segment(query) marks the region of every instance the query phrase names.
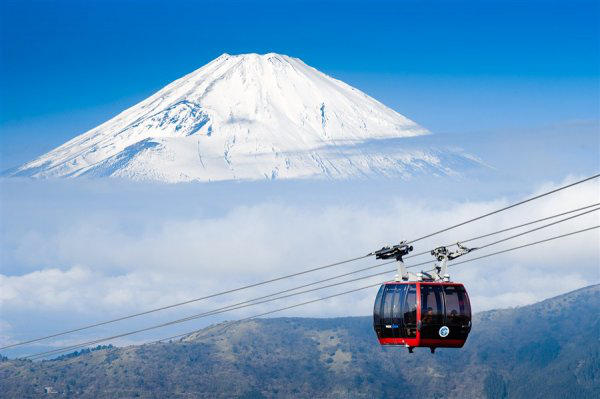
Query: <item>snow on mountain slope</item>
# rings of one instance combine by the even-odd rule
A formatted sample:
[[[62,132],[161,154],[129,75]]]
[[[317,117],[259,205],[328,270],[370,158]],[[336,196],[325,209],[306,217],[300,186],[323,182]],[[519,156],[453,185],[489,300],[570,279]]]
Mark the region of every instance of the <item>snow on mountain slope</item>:
[[[95,128],[71,140],[43,156],[9,172],[11,176],[52,177],[100,176],[126,177],[137,180],[155,180],[167,182],[278,178],[347,178],[376,175],[407,176],[417,173],[453,174],[453,170],[443,164],[445,154],[431,150],[409,150],[400,145],[373,146],[365,144],[428,134],[425,129],[358,90],[326,75],[292,57],[271,53],[266,55],[248,54],[233,56],[224,54],[203,67],[173,82],[150,97]]]

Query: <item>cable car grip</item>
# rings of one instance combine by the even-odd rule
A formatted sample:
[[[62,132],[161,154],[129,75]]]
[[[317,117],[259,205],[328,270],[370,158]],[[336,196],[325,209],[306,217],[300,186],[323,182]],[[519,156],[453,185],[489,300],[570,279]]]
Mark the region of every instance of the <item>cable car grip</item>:
[[[450,281],[450,277],[447,270],[447,263],[449,260],[453,260],[472,251],[478,248],[468,248],[460,244],[458,241],[456,244],[458,248],[455,252],[450,252],[447,247],[442,246],[435,249],[431,251],[431,255],[433,255],[440,264],[435,266],[433,280],[438,281]]]
[[[397,263],[397,273],[395,276],[395,281],[409,280],[409,274],[404,265],[403,257],[409,253],[413,250],[413,246],[407,244],[406,241],[401,241],[399,244],[391,246],[384,246],[379,250],[369,253],[367,256],[375,255],[376,259],[395,259]]]

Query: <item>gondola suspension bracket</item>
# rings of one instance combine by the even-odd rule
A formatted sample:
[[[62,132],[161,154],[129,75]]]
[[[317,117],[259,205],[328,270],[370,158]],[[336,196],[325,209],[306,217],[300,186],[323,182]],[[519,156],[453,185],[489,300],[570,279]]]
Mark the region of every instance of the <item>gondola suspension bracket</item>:
[[[412,275],[407,271],[402,258],[413,250],[413,246],[408,245],[406,241],[403,241],[398,244],[391,246],[385,246],[378,250],[367,254],[367,256],[375,255],[376,259],[395,259],[397,266],[397,273],[395,276],[395,281],[408,281]]]
[[[431,251],[431,255],[435,257],[439,264],[436,264],[432,273],[432,274],[422,271],[419,275],[421,280],[426,279],[434,281],[442,281],[446,282],[450,281],[450,277],[448,273],[448,269],[447,262],[469,253],[478,248],[468,248],[457,242],[458,249],[451,253],[446,246],[438,247]]]

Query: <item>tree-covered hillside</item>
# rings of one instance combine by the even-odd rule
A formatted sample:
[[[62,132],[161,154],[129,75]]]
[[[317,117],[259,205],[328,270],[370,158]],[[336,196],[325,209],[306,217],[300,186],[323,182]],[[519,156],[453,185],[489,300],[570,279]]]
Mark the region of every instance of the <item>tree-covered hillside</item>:
[[[479,313],[475,316],[472,333],[463,349],[440,349],[433,355],[425,348],[410,355],[404,348],[380,348],[372,330],[370,317],[323,319],[288,318],[260,319],[205,330],[180,342],[152,344],[122,348],[107,347],[50,361],[3,360],[0,364],[0,390],[2,398],[37,398],[44,395],[44,387],[53,387],[56,397],[107,398],[218,398],[222,397],[259,398],[371,398],[375,397],[406,398],[585,398],[600,397],[600,322],[599,318],[600,286],[595,285],[526,307]]]

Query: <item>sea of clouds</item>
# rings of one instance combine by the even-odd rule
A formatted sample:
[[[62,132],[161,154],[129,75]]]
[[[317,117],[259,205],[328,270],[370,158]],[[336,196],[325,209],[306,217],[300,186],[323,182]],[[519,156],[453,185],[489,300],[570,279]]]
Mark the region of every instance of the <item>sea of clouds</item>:
[[[110,180],[34,181],[2,180],[0,261],[0,344],[4,344],[182,301],[365,254],[384,245],[409,240],[582,178],[572,175],[558,181],[540,181],[525,192],[504,187],[461,190],[463,182],[431,180],[396,183],[389,181],[351,182],[271,182],[163,185]],[[594,231],[450,268],[453,280],[464,282],[469,291],[474,311],[521,306],[592,284],[600,281],[600,231]],[[600,202],[600,184],[595,180],[414,244],[415,253],[572,209]],[[371,258],[271,284],[202,301],[146,317],[61,338],[42,345],[58,345],[145,326],[252,298],[379,263]],[[121,345],[188,331],[222,320],[239,318],[390,279],[393,273],[249,308],[118,341]],[[376,287],[272,315],[322,317],[370,314]],[[600,224],[600,212],[593,213],[471,254],[465,259]],[[468,244],[477,246],[536,226],[532,226]],[[433,259],[427,255],[407,260],[408,265]],[[392,269],[391,264],[356,276]],[[8,356],[24,352],[3,350]]]

